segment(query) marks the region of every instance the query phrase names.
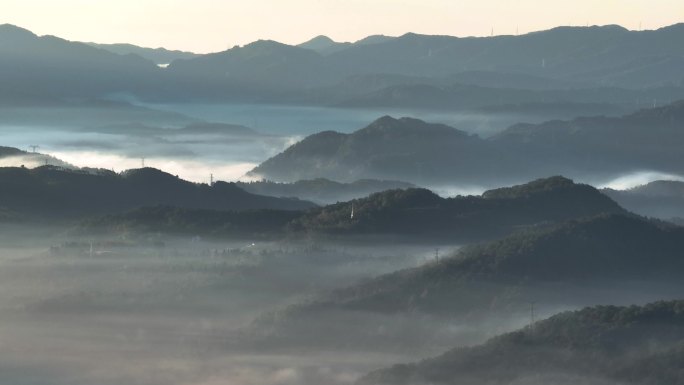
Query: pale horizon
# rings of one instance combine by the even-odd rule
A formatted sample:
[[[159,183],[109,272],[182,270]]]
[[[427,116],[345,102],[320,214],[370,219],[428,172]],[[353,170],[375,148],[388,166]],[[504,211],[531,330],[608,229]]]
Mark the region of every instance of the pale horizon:
[[[128,43],[151,48],[159,47],[201,53],[216,52],[262,39],[274,40],[288,44],[299,44],[319,35],[325,35],[339,42],[356,41],[371,35],[399,36],[409,32],[432,35],[471,36],[490,36],[493,28],[494,35],[515,35],[553,28],[558,26],[619,25],[631,30],[660,28],[684,21],[684,1],[606,0],[597,5],[593,0],[543,2],[532,0],[522,0],[514,2],[496,0],[464,1],[434,0],[365,0],[296,0],[285,2],[274,0],[259,0],[246,2],[206,0],[184,1],[143,0],[99,1],[70,0],[57,2],[46,0],[4,0],[0,22],[25,28],[39,35],[52,35],[74,41],[105,43]]]

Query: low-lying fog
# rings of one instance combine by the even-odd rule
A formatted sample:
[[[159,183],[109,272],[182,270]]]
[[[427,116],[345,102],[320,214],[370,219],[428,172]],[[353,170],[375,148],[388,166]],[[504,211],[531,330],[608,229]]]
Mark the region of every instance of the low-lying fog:
[[[604,177],[588,176],[568,176],[574,178],[575,182],[588,184],[600,189],[607,188],[618,190],[626,190],[653,182],[661,180],[684,181],[684,176],[680,175],[648,170],[637,170],[629,173]],[[452,197],[460,195],[479,195],[489,189],[503,187],[500,185],[434,185],[436,186],[425,186],[443,197]],[[522,180],[515,183],[522,183]]]
[[[461,130],[487,137],[504,129],[511,125],[522,122],[539,123],[548,119],[548,117],[502,113],[467,112],[455,110],[451,112],[414,109],[390,108],[349,109],[343,108],[288,105],[246,104],[203,104],[185,103],[183,104],[140,104],[146,107],[171,112],[181,113],[187,116],[208,121],[243,125],[274,134],[289,136],[304,136],[327,130],[350,133],[366,126],[375,120],[385,115],[396,117],[411,117],[429,122],[446,124]]]
[[[232,346],[229,336],[247,325],[258,315],[331,289],[344,286],[381,273],[425,263],[435,251],[425,246],[348,246],[313,244],[253,244],[250,240],[219,243],[188,239],[176,239],[139,246],[94,240],[92,250],[89,240],[67,238],[50,229],[29,229],[3,228],[0,243],[0,375],[4,384],[179,384],[190,385],[349,384],[367,371],[393,363],[416,359],[415,352],[311,351],[295,353],[284,351],[252,351]]]
[[[142,166],[155,167],[188,180],[207,183],[212,173],[215,180],[233,181],[244,178],[244,174],[260,163],[307,135],[324,130],[350,132],[363,127],[384,114],[418,117],[427,121],[445,123],[464,130],[486,136],[519,121],[542,121],[542,117],[487,114],[473,114],[392,110],[357,110],[315,107],[252,105],[216,105],[181,104],[138,107],[72,109],[54,108],[3,108],[4,120],[0,123],[1,145],[29,150],[32,145],[41,146],[36,150],[78,167],[95,167],[121,171]],[[649,170],[637,170],[626,175],[617,175],[600,179],[573,175],[567,175],[579,181],[602,187],[625,189],[657,179],[682,179],[682,176],[664,174]],[[497,185],[437,185],[427,186],[443,196],[478,194]],[[228,127],[212,131],[177,130],[189,125],[206,121],[245,126],[235,129]],[[44,159],[12,157],[0,159],[0,167],[25,165],[30,168],[44,164]]]
[[[208,182],[211,173],[217,179],[232,181],[237,180],[254,167],[307,135],[326,130],[333,130],[348,133],[364,127],[383,115],[410,116],[432,122],[442,123],[483,136],[488,136],[520,121],[538,122],[546,119],[541,117],[454,112],[434,112],[388,109],[350,109],[313,107],[231,104],[173,104],[175,105],[99,106],[85,108],[63,108],[51,107],[21,108],[1,107],[4,120],[0,123],[1,145],[29,150],[29,146],[38,145],[38,152],[51,155],[78,167],[98,167],[120,171],[141,166],[144,157],[146,166],[158,168],[191,181]],[[244,126],[256,132],[246,134],[228,129],[215,132],[174,132],[174,130],[198,122],[210,122]],[[13,166],[24,164],[21,159],[0,160],[0,166]],[[30,160],[25,166],[36,166]]]

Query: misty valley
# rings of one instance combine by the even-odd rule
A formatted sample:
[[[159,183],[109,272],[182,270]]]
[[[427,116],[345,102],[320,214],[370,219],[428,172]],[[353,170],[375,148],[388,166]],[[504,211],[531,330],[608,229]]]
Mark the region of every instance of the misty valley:
[[[684,51],[684,24],[638,31],[616,26],[561,27],[524,34],[466,38],[409,33],[396,37],[376,35],[346,44],[321,36],[295,46],[265,39],[209,54],[73,41],[5,24],[0,29],[0,383],[66,385],[109,384],[190,385],[671,385],[684,384]]]

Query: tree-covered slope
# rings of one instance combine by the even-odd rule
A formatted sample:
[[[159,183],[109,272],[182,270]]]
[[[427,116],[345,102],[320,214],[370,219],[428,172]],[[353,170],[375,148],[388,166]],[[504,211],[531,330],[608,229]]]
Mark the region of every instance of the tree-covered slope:
[[[672,173],[683,173],[684,156],[681,150],[684,145],[684,102],[678,102],[666,106],[642,110],[622,117],[584,117],[566,121],[551,121],[539,124],[517,124],[491,137],[484,139],[443,125],[431,124],[416,119],[383,117],[364,128],[350,134],[327,132],[311,135],[256,167],[248,174],[278,181],[287,181],[325,177],[346,181],[362,178],[396,179],[424,185],[457,184],[491,185],[495,181],[499,183],[537,178],[544,175],[559,174],[608,178],[641,170],[655,170]]]
[[[684,372],[681,365],[684,355],[684,302],[679,301],[653,303],[642,306],[600,306],[559,314],[521,330],[496,337],[481,345],[454,349],[438,357],[413,364],[399,365],[371,373],[357,383],[366,385],[445,384],[568,384],[576,383],[589,384],[662,384],[675,385],[684,383]]]
[[[342,344],[372,347],[406,345],[415,348],[470,338],[474,335],[487,335],[488,331],[508,328],[529,317],[530,302],[535,302],[538,309],[565,309],[605,303],[631,303],[676,297],[684,287],[682,281],[684,262],[681,251],[684,246],[684,229],[673,225],[649,221],[632,215],[610,214],[527,230],[493,242],[467,247],[447,258],[388,274],[343,288],[265,315],[253,323],[252,333],[265,341],[294,345],[335,346]],[[339,335],[345,335],[344,343],[339,339]],[[335,319],[348,321],[339,323]]]
[[[170,205],[187,208],[225,210],[266,209],[298,210],[316,206],[306,201],[261,196],[249,193],[230,183],[218,182],[211,186],[192,183],[158,170],[149,168],[132,170],[119,174],[105,170],[70,170],[49,166],[44,166],[35,169],[21,168],[0,168],[0,205],[15,212],[24,214],[28,218],[65,219],[106,214],[145,206]]]
[[[488,191],[480,196],[461,196],[453,198],[442,198],[426,189],[392,190],[374,194],[366,198],[331,205],[307,212],[290,224],[290,230],[297,232],[303,231],[337,235],[385,234],[438,239],[448,239],[452,241],[470,241],[509,234],[519,228],[545,222],[554,222],[603,213],[620,213],[625,211],[609,198],[590,186],[576,183],[564,177],[551,177],[512,187]]]

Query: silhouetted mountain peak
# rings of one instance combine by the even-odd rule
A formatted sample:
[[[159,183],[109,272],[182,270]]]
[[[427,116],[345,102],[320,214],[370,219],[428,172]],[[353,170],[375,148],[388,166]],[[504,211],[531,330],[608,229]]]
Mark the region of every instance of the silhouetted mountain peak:
[[[305,42],[298,45],[300,47],[304,48],[317,50],[318,49],[322,49],[336,44],[338,43],[327,36],[323,35],[319,35]]]
[[[443,124],[428,123],[418,119],[408,117],[396,118],[389,116],[383,116],[364,128],[355,132],[353,135],[361,135],[365,136],[372,135],[403,135],[413,133],[418,133],[425,134],[429,133],[452,134],[459,134],[464,136],[468,136],[468,134]]]
[[[158,169],[150,167],[145,167],[145,168],[125,170],[121,175],[126,179],[132,181],[144,181],[149,184],[153,185],[165,182],[171,182],[176,183],[180,180],[175,176]]]
[[[357,41],[353,44],[358,45],[368,45],[382,43],[391,40],[395,39],[395,37],[388,36],[384,35],[372,35]]]
[[[613,25],[595,25],[586,27],[582,26],[561,26],[557,27],[547,30],[539,31],[530,33],[530,35],[555,35],[574,34],[578,32],[587,33],[616,33],[620,34],[629,32],[629,30],[619,25]]]
[[[423,207],[436,205],[441,203],[443,199],[430,190],[422,188],[410,188],[406,189],[398,189],[390,190],[373,194],[366,198],[360,200],[362,203],[367,202],[381,202],[379,206],[396,208],[413,207]]]
[[[307,53],[313,56],[317,56],[317,53],[311,51],[303,48],[286,44],[272,40],[259,40],[241,47],[235,48],[226,52],[230,52],[234,50],[241,53],[258,54],[267,54],[288,52]]]
[[[262,48],[284,48],[293,47],[283,43],[270,39],[260,39],[256,41],[245,45],[241,48],[249,49]]]
[[[408,32],[398,37],[398,39],[415,39],[425,37],[425,35],[418,34],[413,32]]]
[[[26,29],[10,24],[0,24],[0,38],[4,39],[11,38],[36,38],[37,36],[32,32]]]
[[[483,198],[498,199],[504,198],[508,199],[532,196],[541,193],[563,190],[580,186],[584,186],[597,192],[594,188],[587,185],[581,185],[575,184],[573,180],[560,176],[553,176],[553,177],[538,179],[525,184],[495,189],[487,191],[483,194]]]
[[[249,195],[251,194],[240,187],[235,183],[222,181],[216,181],[211,187],[215,190],[220,193],[230,193],[238,195]]]

